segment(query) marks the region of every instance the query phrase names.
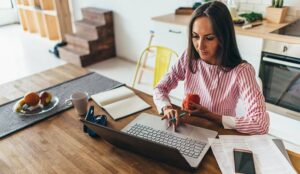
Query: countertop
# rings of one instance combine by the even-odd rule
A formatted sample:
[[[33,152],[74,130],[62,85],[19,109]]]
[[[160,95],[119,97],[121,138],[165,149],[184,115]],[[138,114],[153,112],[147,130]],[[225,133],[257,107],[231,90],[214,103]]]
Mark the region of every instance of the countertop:
[[[264,20],[262,25],[249,29],[243,29],[239,26],[235,26],[235,28],[236,34],[249,36],[262,38],[264,39],[278,41],[293,44],[300,44],[300,37],[296,37],[283,35],[276,34],[271,32],[288,25],[294,21],[291,21],[279,24],[271,23],[265,20]],[[184,15],[166,14],[168,15],[156,16],[158,17],[153,17],[152,20],[160,22],[167,23],[184,26],[188,26],[191,15]]]

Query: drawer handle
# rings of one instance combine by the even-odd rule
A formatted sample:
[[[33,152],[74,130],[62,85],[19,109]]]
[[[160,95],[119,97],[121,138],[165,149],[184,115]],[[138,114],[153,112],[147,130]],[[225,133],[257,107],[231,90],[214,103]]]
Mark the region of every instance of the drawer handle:
[[[283,47],[283,52],[287,52],[288,51],[288,47],[286,46]]]
[[[175,31],[170,29],[169,31],[170,33],[181,34],[183,32],[179,31]]]

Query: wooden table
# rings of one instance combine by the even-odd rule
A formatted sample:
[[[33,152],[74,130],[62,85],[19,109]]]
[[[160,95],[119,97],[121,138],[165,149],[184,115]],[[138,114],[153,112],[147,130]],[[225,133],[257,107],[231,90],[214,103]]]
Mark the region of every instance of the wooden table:
[[[94,139],[90,137],[82,131],[82,123],[79,121],[80,117],[76,115],[74,109],[70,109],[66,111],[18,132],[0,140],[0,173],[64,173],[68,174],[73,173],[92,173],[90,174],[99,173],[187,173],[187,172],[177,168],[144,157],[115,147],[106,142],[100,138]],[[62,82],[87,73],[87,71],[69,64],[67,64],[56,68],[0,86],[0,104],[21,96],[28,91],[36,91]],[[196,173],[220,173],[220,170],[214,157],[210,149],[200,165]],[[196,118],[192,120],[193,124],[217,131],[221,134],[239,134],[235,131],[225,130],[208,121]],[[108,126],[116,129],[121,129],[138,115],[139,113],[114,122],[110,117]],[[139,91],[135,91],[140,97],[153,106],[152,97]],[[95,114],[105,113],[99,107],[95,107]],[[148,113],[157,114],[155,107],[145,111]],[[96,105],[91,100],[89,105]]]

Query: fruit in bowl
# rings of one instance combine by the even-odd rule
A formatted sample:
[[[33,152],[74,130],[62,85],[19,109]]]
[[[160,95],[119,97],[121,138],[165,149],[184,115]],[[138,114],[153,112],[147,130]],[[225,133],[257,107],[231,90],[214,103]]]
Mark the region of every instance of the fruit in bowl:
[[[51,93],[46,91],[43,91],[39,94],[35,92],[28,92],[23,98],[16,102],[13,108],[13,110],[14,112],[23,113],[25,114],[34,112],[35,113],[40,111],[38,110],[41,110],[46,106],[50,104],[52,99],[52,95]]]
[[[34,106],[38,104],[40,100],[39,95],[37,93],[33,92],[31,92],[27,93],[24,97],[25,103],[30,106]]]
[[[192,102],[198,104],[200,103],[200,99],[199,95],[195,94],[187,94],[184,100],[183,99],[183,103],[182,106],[183,104],[183,109],[186,110],[192,110],[196,108],[194,108],[189,106],[189,103]]]
[[[51,93],[50,93],[46,91],[42,91],[39,96],[41,103],[43,106],[47,106],[50,102],[51,103],[52,96]]]
[[[21,112],[21,109],[22,111],[24,104],[25,106],[25,101],[23,97],[22,99],[17,102],[16,103],[14,106],[13,110],[16,112]]]

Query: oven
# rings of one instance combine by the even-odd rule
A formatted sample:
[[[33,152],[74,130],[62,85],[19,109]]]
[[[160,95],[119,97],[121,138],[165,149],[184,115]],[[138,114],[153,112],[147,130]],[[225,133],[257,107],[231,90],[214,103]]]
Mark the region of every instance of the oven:
[[[267,110],[286,116],[294,118],[300,121],[300,45],[288,44],[279,42],[271,41],[265,41],[262,54],[261,65],[259,75],[262,80],[263,86],[263,92],[267,105]]]

